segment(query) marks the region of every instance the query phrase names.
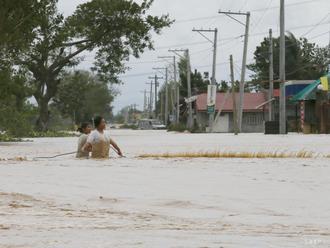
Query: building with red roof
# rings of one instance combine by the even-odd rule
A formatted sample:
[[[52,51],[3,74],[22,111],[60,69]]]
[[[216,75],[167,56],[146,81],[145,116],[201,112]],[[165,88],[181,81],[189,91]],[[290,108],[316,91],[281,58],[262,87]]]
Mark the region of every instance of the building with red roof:
[[[267,104],[263,104],[267,101],[267,95],[263,92],[256,93],[244,93],[243,111],[242,128],[242,132],[264,132],[264,122],[266,117],[267,111]],[[213,131],[226,133],[227,132],[233,132],[234,128],[233,113],[233,103],[232,94],[224,93],[217,93],[215,110],[217,115],[219,110],[221,110],[221,114],[213,126]],[[197,99],[195,103],[196,119],[198,125],[202,128],[206,128],[208,125],[207,100],[207,94],[205,93],[197,96]],[[239,95],[240,94],[236,93],[236,103],[238,103]]]

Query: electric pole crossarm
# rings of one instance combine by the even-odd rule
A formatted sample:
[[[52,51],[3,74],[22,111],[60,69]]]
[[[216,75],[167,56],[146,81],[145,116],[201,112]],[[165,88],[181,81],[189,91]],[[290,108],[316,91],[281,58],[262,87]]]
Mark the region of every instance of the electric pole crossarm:
[[[230,18],[234,20],[244,26],[247,24],[245,24],[239,20],[233,17],[232,15],[239,15],[250,16],[250,12],[242,13],[243,12],[238,12],[224,11],[220,11],[217,13],[222,14],[224,14]]]
[[[168,63],[173,63],[168,60],[166,59],[174,59],[172,58],[176,56],[158,56],[159,59],[162,59]]]
[[[152,68],[152,69],[157,71],[157,72],[162,74],[163,76],[167,76],[160,70],[164,70],[167,68],[161,68],[157,67],[159,68]],[[162,78],[158,77],[158,79],[164,79]]]
[[[217,31],[213,30],[203,30],[205,29],[198,30],[194,29],[191,31],[196,32],[197,32],[202,36],[208,41],[213,44],[215,43],[205,35],[204,36],[203,32],[213,32],[213,33]]]
[[[249,13],[247,12],[248,13],[242,12],[238,12],[224,11],[219,10],[218,13],[221,14],[236,15],[246,15]]]
[[[157,75],[157,79],[165,79],[162,77],[158,77]],[[155,79],[155,77],[149,77],[149,79]],[[157,84],[159,85],[158,81]]]
[[[225,14],[225,15],[234,20],[240,24],[244,26],[245,26],[245,24],[239,20],[235,18],[228,14]]]
[[[179,52],[184,52],[187,50],[185,49],[170,49],[167,51],[175,53],[176,55],[183,59],[184,59],[184,55],[183,57],[180,53],[179,55]]]

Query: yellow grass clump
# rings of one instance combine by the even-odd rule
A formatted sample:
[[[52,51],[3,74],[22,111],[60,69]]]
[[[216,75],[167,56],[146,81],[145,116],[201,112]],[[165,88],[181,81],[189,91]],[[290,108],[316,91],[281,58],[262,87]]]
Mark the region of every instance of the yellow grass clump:
[[[278,151],[270,152],[236,152],[228,151],[222,152],[218,151],[214,152],[192,152],[174,153],[152,154],[143,154],[138,157],[144,159],[151,158],[169,158],[167,159],[174,158],[243,158],[252,159],[257,158],[255,159],[278,158],[311,158],[315,157],[313,153],[314,152],[310,152],[302,150],[303,151],[293,152]],[[329,157],[330,159],[330,154]]]
[[[27,158],[25,157],[16,157],[12,158],[0,158],[0,161],[27,161]]]

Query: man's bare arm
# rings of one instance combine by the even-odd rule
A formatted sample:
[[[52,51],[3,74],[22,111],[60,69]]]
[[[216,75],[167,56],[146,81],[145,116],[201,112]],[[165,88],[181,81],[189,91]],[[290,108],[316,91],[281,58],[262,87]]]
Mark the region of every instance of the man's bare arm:
[[[110,139],[110,143],[116,150],[119,156],[123,156],[123,155],[120,148],[119,147],[113,139]]]
[[[85,152],[91,152],[92,150],[92,144],[88,142],[82,147],[82,151]]]

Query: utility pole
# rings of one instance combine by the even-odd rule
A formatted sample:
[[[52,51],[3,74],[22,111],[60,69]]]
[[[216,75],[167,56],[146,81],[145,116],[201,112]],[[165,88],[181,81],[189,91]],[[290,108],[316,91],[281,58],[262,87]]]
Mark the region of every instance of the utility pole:
[[[285,73],[285,21],[285,5],[284,0],[280,0],[280,63],[279,67],[280,84],[280,109],[279,113],[280,119],[279,117],[280,134],[286,134],[286,101],[285,82],[285,78],[286,80]]]
[[[158,58],[162,58],[164,59],[168,58],[172,58],[173,60],[173,73],[175,86],[174,93],[174,102],[176,103],[175,116],[176,116],[175,119],[176,124],[179,124],[180,110],[180,84],[177,79],[177,69],[176,60],[176,56],[162,56]],[[170,52],[172,51],[170,50],[169,50]]]
[[[142,91],[139,92],[143,93],[144,97],[143,106],[143,113],[145,116],[146,110],[146,90]]]
[[[168,68],[166,67],[162,68],[152,68],[155,70],[165,70],[165,99],[164,114],[165,118],[164,119],[164,123],[167,127],[168,121],[168,96],[169,98],[168,93]]]
[[[186,53],[187,63],[187,82],[188,98],[191,98],[191,67],[190,62],[189,49],[188,49],[184,52]],[[188,121],[187,125],[190,130],[193,126],[192,106],[192,102],[190,101],[189,101],[188,106]]]
[[[193,29],[193,32],[197,32],[207,40],[213,44],[213,59],[212,72],[211,85],[215,86],[216,84],[216,67],[217,49],[217,39],[218,29],[216,28],[214,29],[208,29],[210,30],[204,29]],[[213,112],[209,114],[209,129],[211,133],[213,128],[214,116],[215,112]],[[213,41],[203,34],[203,32],[210,32],[214,33],[214,39]],[[216,105],[216,101],[215,100],[215,105]],[[214,109],[216,109],[216,106],[215,107]]]
[[[164,112],[165,118],[164,123],[167,127],[168,123],[168,116],[169,118],[168,111],[168,107],[169,103],[168,98],[169,100],[168,87],[168,69],[166,66],[165,71],[165,111],[164,109],[165,113]]]
[[[171,105],[170,103],[171,108],[171,112],[172,116],[175,116],[175,123],[179,124],[179,114],[176,114],[180,112],[180,107],[178,103],[180,98],[180,86],[176,79],[176,57],[174,56],[160,56],[157,58],[162,59],[163,59],[166,61],[165,59],[173,59],[173,80],[174,86],[172,83],[171,88],[168,88],[168,91],[171,92]],[[167,81],[168,83],[168,78]]]
[[[190,62],[189,49],[173,49],[175,50],[168,50],[175,53],[182,58],[184,57],[177,53],[180,52],[184,52],[186,60],[187,60],[187,73],[186,71],[187,77],[187,97],[188,99],[191,98],[191,67]],[[192,128],[193,124],[192,108],[192,104],[189,100],[188,107],[188,117],[187,126],[189,129]]]
[[[144,90],[144,114],[146,114],[147,104],[147,92],[148,91]]]
[[[233,115],[234,131],[235,135],[238,135],[238,131],[237,114],[236,98],[235,83],[234,76],[233,61],[233,57],[234,56],[230,55],[230,75],[232,88],[232,92],[233,110]]]
[[[155,73],[154,81],[155,79],[154,83],[155,89],[155,101],[154,99],[155,103],[155,118],[158,119],[157,112],[157,99],[158,95],[157,88],[159,84],[158,83],[158,78],[156,74]]]
[[[151,92],[148,91],[146,90],[140,92],[144,94],[144,104],[143,111],[144,117],[147,117],[148,116],[149,106],[149,100],[147,94]]]
[[[244,45],[241,76],[240,87],[239,107],[238,118],[238,122],[239,130],[241,133],[242,129],[243,112],[244,100],[245,76],[246,70],[247,52],[248,44],[249,32],[250,16],[250,12],[243,13],[241,12],[227,12],[219,11],[220,14],[224,14],[228,16],[229,18],[233,19],[244,26],[245,26]],[[242,15],[246,16],[246,20],[245,24],[242,22],[231,16],[233,15]]]
[[[162,91],[160,94],[160,120],[164,121],[164,94]]]
[[[149,77],[149,79],[154,79],[155,94],[154,98],[156,99],[154,99],[155,103],[155,113],[154,115],[156,120],[158,118],[157,113],[158,113],[157,110],[157,93],[158,95],[157,91],[158,85],[159,87],[158,79],[163,79],[162,77],[158,77],[156,73],[154,77]]]
[[[329,33],[329,37],[328,52],[328,62],[329,60],[328,65],[328,72],[330,75],[330,31]]]
[[[152,118],[153,114],[153,110],[152,112],[153,106],[153,99],[152,101],[153,97],[153,82],[151,81],[150,83],[146,83],[146,84],[150,84],[150,89],[149,94],[150,92],[149,101],[149,118]]]
[[[274,82],[274,78],[273,59],[273,42],[272,33],[272,29],[269,29],[269,93],[268,100],[270,101],[269,104],[269,116],[268,120],[271,121],[275,120],[274,119],[274,112],[273,103],[272,98],[273,100]]]
[[[173,60],[174,76],[174,80],[176,87],[176,119],[176,123],[179,124],[180,122],[180,84],[177,79],[177,71],[176,58],[177,57],[173,56]]]

